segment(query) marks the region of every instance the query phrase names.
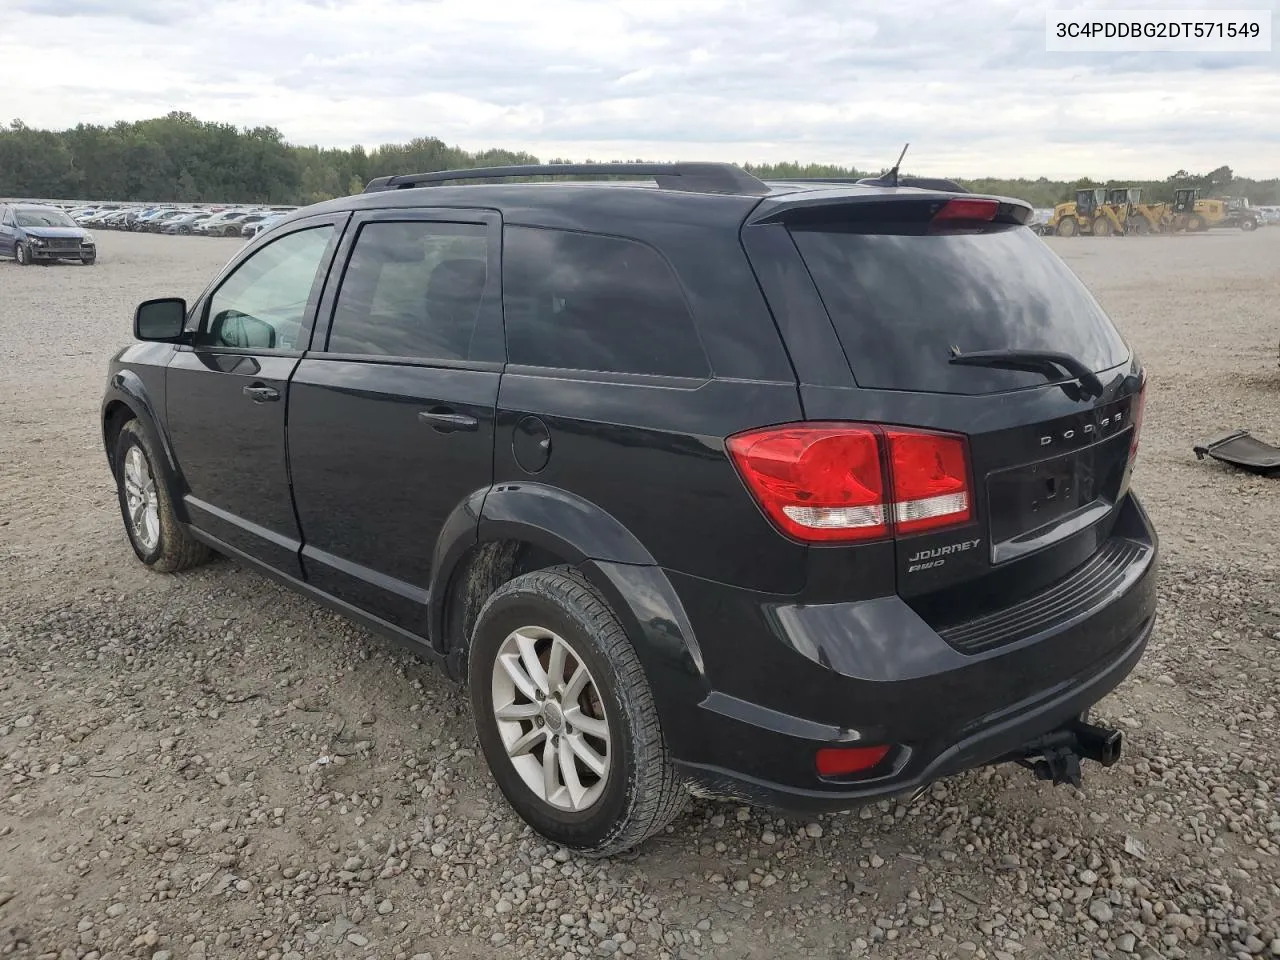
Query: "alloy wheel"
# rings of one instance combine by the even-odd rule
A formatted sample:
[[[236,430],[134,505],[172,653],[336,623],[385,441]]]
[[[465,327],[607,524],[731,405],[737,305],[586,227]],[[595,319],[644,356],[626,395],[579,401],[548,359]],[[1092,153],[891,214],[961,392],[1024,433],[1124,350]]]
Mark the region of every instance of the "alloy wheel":
[[[145,552],[149,553],[158,547],[160,536],[159,505],[155,479],[145,456],[139,446],[132,446],[126,455],[123,468],[126,504],[130,523],[135,538]]]
[[[498,731],[511,763],[528,789],[541,800],[560,811],[581,812],[593,806],[603,794],[611,769],[613,756],[608,722],[599,689],[584,661],[565,639],[544,627],[528,626],[512,631],[501,644],[493,664],[491,685],[493,709]]]

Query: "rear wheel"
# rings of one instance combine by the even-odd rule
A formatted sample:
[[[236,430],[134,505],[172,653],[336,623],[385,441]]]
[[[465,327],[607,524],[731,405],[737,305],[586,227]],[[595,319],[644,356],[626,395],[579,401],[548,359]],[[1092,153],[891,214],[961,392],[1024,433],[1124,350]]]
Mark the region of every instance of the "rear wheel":
[[[1104,237],[1109,236],[1113,233],[1112,224],[1106,217],[1099,217],[1093,222],[1092,229],[1093,235],[1099,237]]]
[[[1187,229],[1192,232],[1197,232],[1205,230],[1207,225],[1204,219],[1198,215],[1191,215],[1187,222]]]
[[[1064,217],[1059,222],[1056,228],[1056,234],[1060,237],[1068,237],[1075,236],[1078,230],[1078,226],[1075,219],[1071,217]]]
[[[126,530],[135,553],[144,564],[159,572],[174,573],[197,565],[210,557],[210,550],[194,537],[177,518],[160,470],[158,453],[135,419],[125,424],[117,438],[114,462],[116,468],[119,503]]]
[[[1136,216],[1126,220],[1126,234],[1144,235],[1150,232],[1150,225],[1144,217]]]
[[[1248,217],[1243,219],[1240,225],[1242,230],[1246,232],[1250,232],[1256,230],[1258,226],[1257,220],[1251,217]]]
[[[521,576],[499,588],[485,604],[476,623],[468,661],[468,686],[481,747],[501,791],[518,814],[545,838],[588,855],[606,856],[632,848],[664,828],[679,813],[686,797],[667,752],[649,684],[637,656],[614,612],[581,573],[569,567],[555,567]]]

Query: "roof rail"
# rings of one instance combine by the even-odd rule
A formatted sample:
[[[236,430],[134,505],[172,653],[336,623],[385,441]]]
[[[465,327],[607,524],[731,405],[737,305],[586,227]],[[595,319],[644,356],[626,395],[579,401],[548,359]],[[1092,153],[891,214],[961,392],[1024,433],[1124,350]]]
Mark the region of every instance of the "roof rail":
[[[610,163],[517,165],[450,170],[416,174],[380,177],[370,181],[363,192],[367,193],[435,185],[462,180],[497,179],[516,177],[579,176],[622,176],[651,177],[661,189],[692,192],[763,196],[771,192],[764,182],[732,164],[695,162],[691,163]]]

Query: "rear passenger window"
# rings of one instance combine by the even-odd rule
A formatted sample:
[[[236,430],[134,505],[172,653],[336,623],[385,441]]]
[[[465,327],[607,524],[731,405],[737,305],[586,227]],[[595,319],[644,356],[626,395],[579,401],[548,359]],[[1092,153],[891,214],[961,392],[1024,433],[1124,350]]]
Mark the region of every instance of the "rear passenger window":
[[[416,221],[412,222],[374,222],[363,224],[341,283],[327,346],[330,353],[429,359],[463,360],[467,357],[487,277],[488,247],[484,225]]]
[[[710,371],[689,311],[672,270],[655,250],[636,242],[604,236],[524,227],[507,227],[504,232],[503,265],[503,298],[509,362],[516,364],[578,370],[705,378]]]

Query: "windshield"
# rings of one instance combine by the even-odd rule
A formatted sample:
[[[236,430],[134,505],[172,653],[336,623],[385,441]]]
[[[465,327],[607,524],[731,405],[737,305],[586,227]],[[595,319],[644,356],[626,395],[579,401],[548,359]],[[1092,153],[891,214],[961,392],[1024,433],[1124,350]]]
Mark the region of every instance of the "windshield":
[[[74,228],[78,226],[69,216],[62,211],[55,209],[28,208],[16,210],[16,221],[19,226],[26,227],[67,227]]]
[[[1016,371],[957,366],[949,363],[952,345],[964,352],[1004,349],[1068,352],[1096,373],[1126,362],[1129,351],[1114,326],[1080,280],[1038,237],[1024,227],[994,227],[975,232],[953,233],[869,232],[825,226],[813,229],[795,229],[792,234],[831,317],[858,384],[864,387],[963,394],[980,394],[1041,384],[1044,377]]]

